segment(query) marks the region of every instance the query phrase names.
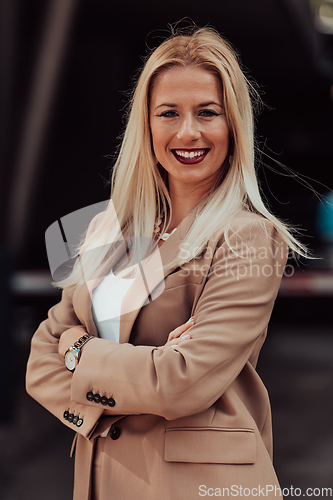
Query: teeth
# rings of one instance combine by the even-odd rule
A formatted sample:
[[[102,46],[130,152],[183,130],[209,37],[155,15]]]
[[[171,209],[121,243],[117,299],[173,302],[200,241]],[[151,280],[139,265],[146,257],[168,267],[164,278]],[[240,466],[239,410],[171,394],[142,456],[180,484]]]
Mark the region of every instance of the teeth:
[[[193,159],[193,158],[201,156],[205,154],[205,150],[200,150],[193,152],[194,151],[190,152],[186,151],[177,150],[175,151],[177,155],[187,159]]]

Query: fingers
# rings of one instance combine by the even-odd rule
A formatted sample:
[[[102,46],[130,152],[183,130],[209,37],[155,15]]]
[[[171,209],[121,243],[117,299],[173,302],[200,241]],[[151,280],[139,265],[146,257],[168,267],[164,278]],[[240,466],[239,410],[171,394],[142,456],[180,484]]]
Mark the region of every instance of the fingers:
[[[172,342],[173,343],[167,344],[173,348],[175,348],[179,346],[183,341],[188,340],[191,338],[190,335],[186,334],[184,335],[183,335],[178,338],[173,340]]]
[[[189,320],[184,324],[187,324],[193,322],[194,324],[194,316],[190,317]]]
[[[173,339],[178,338],[192,326],[194,325],[194,320],[192,316],[185,324],[181,325],[171,332],[168,337],[168,341]]]
[[[166,345],[171,346],[176,346],[180,344],[182,342],[191,338],[189,334],[184,334],[177,338],[170,341],[168,341]]]
[[[188,329],[195,324],[193,317],[191,317],[185,324],[181,325],[174,330],[169,334],[168,339],[164,346],[160,346],[159,349],[163,349],[166,347],[171,347],[175,348],[176,347],[182,342],[191,338],[189,333],[186,333]]]
[[[185,335],[171,340],[169,340],[162,346],[158,347],[158,349],[165,349],[166,347],[170,347],[174,348],[178,346],[185,341],[190,339],[190,335],[186,334]]]

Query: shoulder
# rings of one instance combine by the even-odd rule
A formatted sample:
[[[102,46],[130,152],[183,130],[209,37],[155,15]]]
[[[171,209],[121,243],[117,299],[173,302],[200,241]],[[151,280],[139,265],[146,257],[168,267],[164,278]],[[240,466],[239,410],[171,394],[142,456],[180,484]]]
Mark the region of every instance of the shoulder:
[[[230,236],[235,234],[242,235],[259,233],[268,235],[268,234],[272,235],[277,232],[274,223],[270,220],[259,214],[252,212],[248,209],[245,208],[239,212],[226,222],[226,224],[220,230],[217,234],[219,234],[220,239],[225,239],[226,235]]]
[[[231,219],[218,236],[217,248],[223,247],[227,247],[229,251],[238,253],[242,249],[247,249],[251,248],[251,251],[259,251],[259,249],[268,248],[273,249],[273,254],[276,255],[276,249],[279,249],[284,261],[288,252],[288,246],[284,239],[279,232],[274,222],[266,218],[259,214],[254,213],[247,209],[243,209]]]
[[[235,231],[236,230],[246,226],[259,226],[272,228],[274,226],[272,222],[261,215],[250,211],[250,210],[245,208],[239,212],[231,219],[230,224],[230,228]]]

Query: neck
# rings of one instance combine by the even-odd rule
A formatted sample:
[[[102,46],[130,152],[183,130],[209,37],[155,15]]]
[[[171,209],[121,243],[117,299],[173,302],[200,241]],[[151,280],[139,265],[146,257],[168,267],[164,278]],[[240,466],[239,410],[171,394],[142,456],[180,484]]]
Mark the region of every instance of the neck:
[[[170,193],[172,208],[172,217],[168,225],[168,232],[172,231],[176,227],[180,224],[185,217],[191,212],[206,195],[207,193],[205,190],[203,193],[202,189],[189,188],[181,189],[172,189],[170,185]]]

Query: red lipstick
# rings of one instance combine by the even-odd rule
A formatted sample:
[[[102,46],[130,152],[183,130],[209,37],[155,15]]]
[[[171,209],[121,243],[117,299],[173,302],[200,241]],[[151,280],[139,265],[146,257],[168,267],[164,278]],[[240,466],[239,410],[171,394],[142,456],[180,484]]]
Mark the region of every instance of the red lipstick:
[[[195,149],[173,149],[171,150],[174,156],[177,160],[178,161],[183,164],[195,164],[199,163],[204,160],[210,150],[210,148],[204,148],[200,149],[199,148]]]

